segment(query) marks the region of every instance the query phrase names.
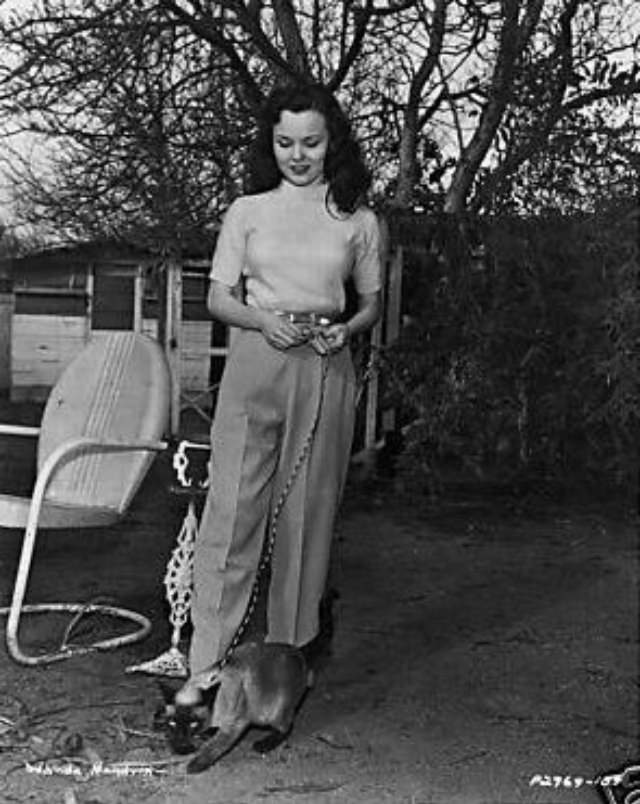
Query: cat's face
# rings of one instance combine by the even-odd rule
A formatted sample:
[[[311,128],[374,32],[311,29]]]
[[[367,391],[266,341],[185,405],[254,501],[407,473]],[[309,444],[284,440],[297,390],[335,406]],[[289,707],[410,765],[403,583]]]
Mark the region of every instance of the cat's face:
[[[190,708],[167,705],[166,710],[166,720],[165,731],[170,748],[175,754],[188,754],[196,751],[202,740],[207,724],[207,712],[203,714]]]
[[[210,736],[208,726],[210,719],[210,705],[204,699],[196,705],[188,706],[179,705],[175,703],[175,690],[160,682],[160,686],[165,704],[158,709],[154,717],[154,729],[165,732],[171,751],[177,754],[188,754],[196,751],[203,740]]]

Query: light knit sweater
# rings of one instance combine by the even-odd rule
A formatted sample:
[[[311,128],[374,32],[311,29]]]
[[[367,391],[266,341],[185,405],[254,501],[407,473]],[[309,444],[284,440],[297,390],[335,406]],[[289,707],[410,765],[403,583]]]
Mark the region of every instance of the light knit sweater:
[[[328,210],[325,202],[326,184],[299,187],[284,181],[275,190],[255,195],[243,196],[235,200],[226,213],[215,250],[210,278],[232,287],[244,276],[247,305],[270,310],[329,313],[343,312],[345,304],[344,282],[351,276],[358,294],[374,293],[381,288],[380,233],[375,213],[363,206],[350,215]]]

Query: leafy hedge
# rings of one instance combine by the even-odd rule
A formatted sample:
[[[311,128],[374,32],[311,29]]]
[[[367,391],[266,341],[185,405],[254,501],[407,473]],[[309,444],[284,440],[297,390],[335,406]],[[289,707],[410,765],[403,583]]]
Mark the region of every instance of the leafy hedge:
[[[382,354],[384,404],[399,409],[404,446],[399,465],[405,477],[433,490],[451,478],[473,476],[500,482],[595,483],[609,487],[634,484],[640,422],[640,303],[637,208],[629,204],[614,206],[598,215],[568,220],[552,216],[530,222],[519,219],[394,221],[392,235],[406,247],[403,286],[404,326],[399,340]]]

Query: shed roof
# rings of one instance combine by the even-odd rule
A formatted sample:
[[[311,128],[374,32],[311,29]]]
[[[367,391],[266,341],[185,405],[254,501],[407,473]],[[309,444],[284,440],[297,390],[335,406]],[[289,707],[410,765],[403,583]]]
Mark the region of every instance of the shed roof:
[[[136,272],[139,267],[150,268],[162,262],[160,256],[144,249],[118,243],[93,242],[45,249],[18,257],[10,257],[0,258],[0,276],[9,277],[17,282],[31,282],[35,280],[58,279],[85,272],[88,265],[92,265],[94,270],[108,272],[115,269],[119,272]],[[202,255],[189,255],[182,260],[196,269],[206,270],[208,254],[203,250]]]

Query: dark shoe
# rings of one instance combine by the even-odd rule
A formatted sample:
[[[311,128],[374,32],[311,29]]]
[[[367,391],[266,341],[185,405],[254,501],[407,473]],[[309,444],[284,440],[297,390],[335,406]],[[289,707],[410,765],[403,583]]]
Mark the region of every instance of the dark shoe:
[[[331,587],[324,595],[319,605],[319,631],[316,637],[300,648],[310,669],[316,669],[328,661],[332,654],[332,644],[334,632],[334,622],[333,609],[334,601],[339,598],[339,593]]]

